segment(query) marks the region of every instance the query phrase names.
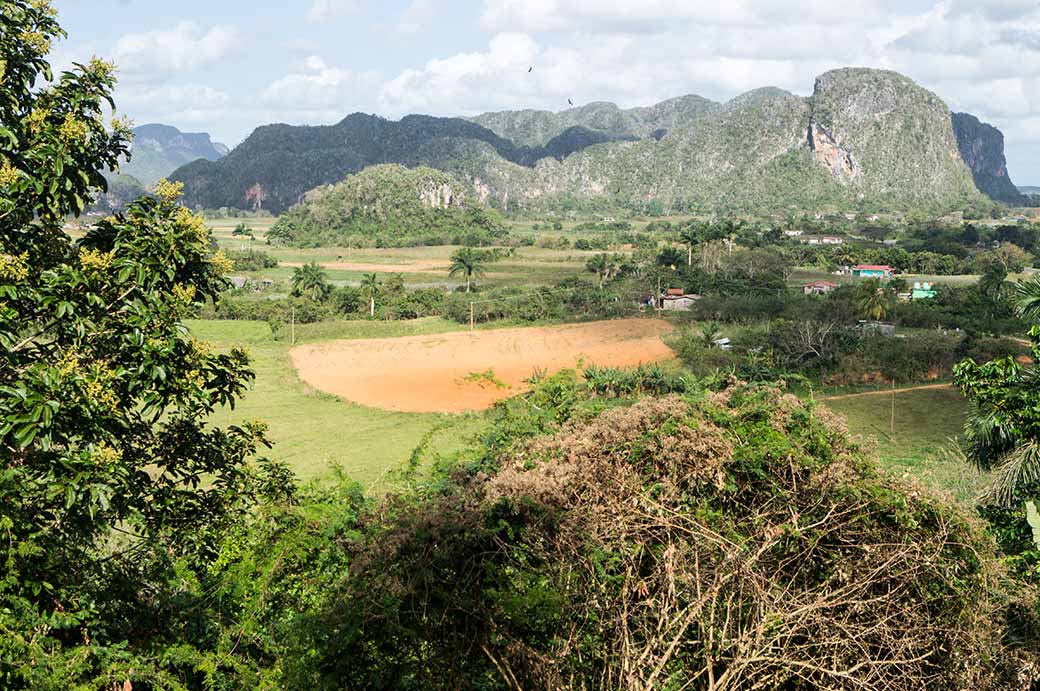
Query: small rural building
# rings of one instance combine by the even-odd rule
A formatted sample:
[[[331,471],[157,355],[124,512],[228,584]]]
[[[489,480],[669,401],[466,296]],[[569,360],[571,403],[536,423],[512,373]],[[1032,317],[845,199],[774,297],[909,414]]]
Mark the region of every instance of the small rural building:
[[[896,329],[895,325],[887,323],[872,321],[860,320],[859,327],[863,333],[890,337],[895,336]]]
[[[783,234],[788,237],[799,237],[803,235],[805,231],[799,230],[784,230]]]
[[[668,288],[661,297],[661,309],[671,311],[689,311],[697,300],[701,299],[701,295],[691,294],[686,294],[683,289],[675,288]]]
[[[248,283],[248,279],[243,276],[231,276],[227,278],[236,290],[241,290],[246,287]]]
[[[816,245],[830,245],[832,246],[844,244],[845,240],[843,237],[831,235],[803,235],[798,238],[803,244]]]
[[[883,280],[887,280],[891,278],[894,270],[889,265],[868,265],[863,264],[852,267],[852,275],[859,278],[879,278]]]
[[[910,300],[928,299],[933,298],[937,295],[931,283],[927,283],[915,282],[910,295]]]
[[[807,295],[816,295],[829,293],[829,292],[838,287],[838,285],[824,280],[817,280],[803,285],[803,292]]]

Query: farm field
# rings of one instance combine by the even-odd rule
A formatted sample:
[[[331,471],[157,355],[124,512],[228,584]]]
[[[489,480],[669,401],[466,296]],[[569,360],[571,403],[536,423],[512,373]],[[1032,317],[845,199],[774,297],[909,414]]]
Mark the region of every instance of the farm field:
[[[674,354],[660,338],[673,328],[667,321],[653,319],[628,319],[546,327],[535,327],[370,340],[344,340],[299,346],[289,353],[301,378],[313,387],[358,403],[382,409],[417,412],[456,412],[485,409],[498,400],[515,395],[524,389],[524,381],[541,369],[549,373],[581,363],[605,366],[628,366],[671,359]]]
[[[224,426],[255,418],[267,422],[273,447],[261,455],[285,462],[304,480],[317,479],[328,474],[334,466],[340,467],[347,475],[369,487],[380,488],[387,486],[387,472],[402,465],[416,446],[434,429],[429,448],[433,453],[450,453],[463,447],[467,439],[480,430],[480,418],[469,415],[406,414],[368,408],[313,389],[299,380],[289,360],[289,344],[286,340],[272,341],[269,326],[261,322],[197,321],[188,323],[192,333],[222,350],[241,345],[249,352],[256,377],[254,385],[233,410],[221,409],[211,418],[214,425]],[[299,326],[296,333],[302,342],[341,338],[368,338],[437,333],[457,329],[459,325],[439,319],[425,319],[411,322],[329,322]]]

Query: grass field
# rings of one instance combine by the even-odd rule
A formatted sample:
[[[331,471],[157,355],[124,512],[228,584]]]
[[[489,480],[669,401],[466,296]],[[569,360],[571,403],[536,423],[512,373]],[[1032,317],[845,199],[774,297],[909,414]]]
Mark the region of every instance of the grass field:
[[[475,415],[456,415],[397,413],[358,406],[312,389],[300,381],[290,363],[288,341],[272,341],[268,325],[259,322],[193,321],[189,325],[194,335],[226,350],[238,344],[248,350],[257,376],[254,386],[234,410],[221,410],[213,419],[214,424],[221,426],[255,418],[268,422],[274,447],[263,455],[288,463],[302,479],[319,478],[337,465],[351,477],[370,487],[385,487],[387,470],[403,466],[415,448],[431,430],[439,429],[430,439],[431,453],[450,453],[462,448],[468,438],[481,429],[481,418]],[[457,324],[439,319],[426,319],[410,322],[331,322],[300,326],[297,331],[298,341],[308,342],[341,338],[373,338],[436,333],[459,329]]]
[[[967,406],[959,391],[952,387],[908,391],[895,394],[894,432],[891,424],[893,395],[885,394],[829,399],[822,397],[818,399],[834,412],[846,417],[852,433],[859,436],[868,448],[873,447],[876,455],[884,468],[898,477],[913,478],[928,486],[950,492],[959,500],[968,501],[986,479],[951,452],[954,438],[961,434]]]

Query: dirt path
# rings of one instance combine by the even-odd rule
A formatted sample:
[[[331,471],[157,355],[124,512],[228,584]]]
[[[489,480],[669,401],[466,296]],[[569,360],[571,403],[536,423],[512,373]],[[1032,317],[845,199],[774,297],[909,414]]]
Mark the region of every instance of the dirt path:
[[[892,389],[887,389],[849,394],[844,394],[818,397],[817,400],[837,400],[862,397],[898,394],[921,390],[942,389],[951,388],[955,385],[948,383],[934,384]]]
[[[485,409],[497,401],[521,393],[527,386],[524,381],[541,368],[550,373],[576,365],[579,361],[604,366],[628,366],[670,359],[675,355],[660,337],[674,328],[665,321],[650,319],[626,319],[571,325],[438,334],[429,336],[339,341],[301,346],[291,350],[291,359],[301,378],[313,387],[371,407],[410,412],[456,412]],[[471,376],[492,370],[494,379]]]
[[[447,272],[449,267],[445,261],[429,260],[417,260],[406,264],[389,264],[342,262],[318,262],[320,266],[332,270],[340,270],[370,273],[416,273]],[[280,261],[278,265],[293,268],[304,266],[304,262]]]

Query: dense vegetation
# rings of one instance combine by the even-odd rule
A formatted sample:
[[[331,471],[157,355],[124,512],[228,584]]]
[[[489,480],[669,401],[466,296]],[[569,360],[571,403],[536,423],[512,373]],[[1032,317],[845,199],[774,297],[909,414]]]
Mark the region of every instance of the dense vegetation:
[[[783,392],[782,385],[746,383],[723,371],[705,377],[657,366],[534,374],[531,391],[498,404],[480,436],[454,457],[432,458],[421,445],[398,472],[397,489],[376,500],[346,480],[301,488],[286,467],[255,458],[266,443],[262,421],[217,428],[209,420],[218,407],[232,407],[254,378],[244,351],[217,352],[189,335],[183,319],[220,299],[232,261],[214,248],[203,220],[177,202],[182,187],[168,181],[75,240],[61,230],[67,216],[80,214],[128,149],[129,129],[101,117],[114,87],[113,66],[98,59],[52,78],[45,54],[62,33],[46,0],[8,0],[0,15],[0,398],[0,688],[16,690],[222,691],[236,689],[646,689],[1025,690],[1040,682],[1035,547],[1021,525],[1037,524],[1037,374],[1012,358],[958,367],[958,381],[976,405],[972,458],[1002,470],[1000,504],[987,508],[998,542],[949,500],[883,477],[827,410]],[[783,256],[728,223],[687,228],[688,250],[644,246],[628,258],[603,252],[587,262],[598,286],[573,289],[596,305],[625,305],[624,291],[675,278],[700,281],[705,293],[757,301],[779,296],[773,269],[783,272]],[[320,266],[312,262],[293,271],[291,293],[300,304],[368,306],[370,318],[385,286],[372,273],[357,287],[333,289]],[[878,318],[892,306],[889,287],[867,280],[833,302]],[[495,252],[462,248],[451,260],[471,280]],[[1040,283],[1019,287],[1017,319],[1037,319]],[[1006,299],[1006,287],[995,281],[978,293],[992,311]],[[704,329],[702,342],[716,345],[717,329]],[[1034,355],[1040,358],[1040,330],[1033,329]]]
[[[371,166],[359,174],[349,176],[338,184],[313,190],[279,219],[268,235],[270,240],[302,247],[329,246],[402,246],[421,244],[487,244],[492,238],[505,236],[502,220],[497,213],[481,204],[449,175],[427,167],[411,169],[396,165]]]

